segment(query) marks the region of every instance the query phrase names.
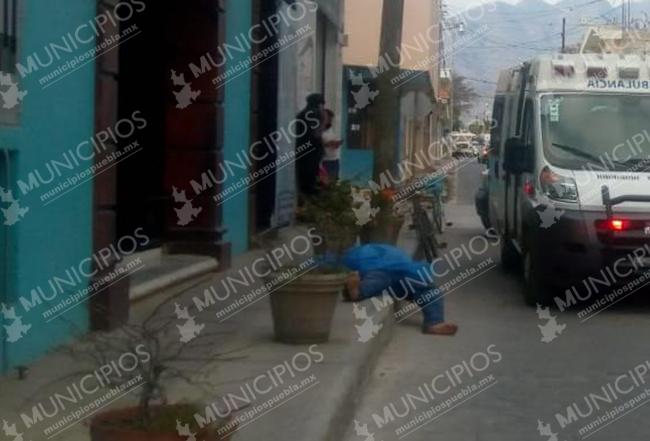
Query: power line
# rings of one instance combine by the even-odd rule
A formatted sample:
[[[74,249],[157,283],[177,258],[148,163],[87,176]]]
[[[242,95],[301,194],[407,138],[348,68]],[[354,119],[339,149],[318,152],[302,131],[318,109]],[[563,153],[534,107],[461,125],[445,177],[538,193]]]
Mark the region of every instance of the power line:
[[[506,23],[518,24],[522,24],[522,20],[524,17],[527,21],[531,20],[544,19],[551,17],[554,13],[559,15],[563,12],[570,11],[574,12],[582,7],[588,6],[592,4],[598,3],[602,0],[591,0],[585,3],[562,9],[557,8],[551,11],[545,11],[537,14],[533,14],[525,12],[507,13],[498,13],[499,19],[491,21],[479,21],[480,24],[487,25],[502,25]],[[607,15],[619,9],[619,7],[612,7],[612,8],[604,14],[599,14],[599,16],[604,17],[606,13]],[[501,18],[507,15],[513,16],[518,15],[522,16],[522,18]],[[549,25],[553,25],[553,23],[549,23]]]
[[[515,47],[531,51],[544,52],[557,50],[556,46],[545,48],[534,47],[520,46],[503,46],[496,45],[492,46],[467,46],[463,48],[474,51],[479,50],[487,50],[502,49]]]
[[[521,11],[513,12],[502,12],[498,14],[499,16],[510,17],[523,17],[527,18],[536,17],[546,17],[551,16],[559,13],[557,12],[563,10],[550,5],[548,5],[552,7],[552,10],[544,11],[532,12],[534,13]],[[574,5],[564,10],[575,10],[593,4],[600,3],[602,0],[591,0],[581,4]],[[459,16],[463,17],[463,14],[461,13],[451,17]]]

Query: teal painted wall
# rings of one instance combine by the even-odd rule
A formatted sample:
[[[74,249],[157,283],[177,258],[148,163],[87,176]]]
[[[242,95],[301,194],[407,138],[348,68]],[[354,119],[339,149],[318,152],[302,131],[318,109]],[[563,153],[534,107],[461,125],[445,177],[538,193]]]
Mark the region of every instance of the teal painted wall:
[[[348,111],[349,105],[348,101],[349,87],[349,70],[345,67],[342,84],[341,126],[341,137],[344,141],[341,154],[341,169],[340,173],[341,179],[351,181],[352,183],[361,187],[368,187],[369,183],[372,179],[374,163],[374,149],[360,149],[350,148],[346,134],[346,129],[349,124]]]
[[[350,181],[354,184],[364,188],[369,186],[369,184],[372,180],[374,161],[374,153],[372,150],[360,149],[343,149],[341,157],[341,179]]]
[[[229,78],[225,88],[225,108],[224,159],[237,163],[241,163],[241,156],[247,154],[250,145],[251,91],[251,71],[246,71]],[[249,192],[247,188],[225,202],[223,208],[224,223],[227,229],[226,240],[231,242],[233,255],[241,254],[248,249],[249,214]],[[237,42],[236,38],[242,34],[246,35],[252,24],[252,13],[251,0],[228,1],[226,24],[226,41],[236,46]],[[247,176],[247,172],[233,167],[233,172],[224,187]],[[227,61],[226,69],[248,58],[250,54],[233,52],[234,57]]]
[[[48,280],[55,276],[64,277],[67,269],[78,264],[92,253],[92,180],[46,207],[39,197],[41,192],[35,190],[23,196],[16,187],[16,179],[26,179],[29,172],[39,170],[46,175],[45,162],[62,158],[62,153],[93,136],[94,128],[94,63],[90,63],[45,90],[37,80],[54,68],[43,69],[22,79],[20,87],[28,92],[22,104],[19,125],[14,127],[0,126],[0,147],[12,150],[14,156],[10,164],[10,187],[22,206],[29,207],[29,211],[20,222],[12,226],[2,226],[9,246],[8,279],[3,301],[10,306],[16,305],[18,296],[27,295],[40,285],[46,291]],[[62,37],[95,17],[95,2],[91,0],[66,0],[64,8],[60,2],[45,2],[41,0],[23,0],[19,17],[20,35],[18,59],[23,62],[26,56],[35,52],[43,57],[45,44],[60,42]],[[23,338],[14,343],[4,343],[3,368],[30,362],[48,349],[69,339],[75,330],[86,331],[88,320],[87,304],[83,304],[51,323],[45,323],[41,313],[61,299],[86,287],[86,280],[50,303],[26,312],[20,306],[16,306],[16,312],[31,328]],[[4,320],[3,325],[9,325],[12,321]]]

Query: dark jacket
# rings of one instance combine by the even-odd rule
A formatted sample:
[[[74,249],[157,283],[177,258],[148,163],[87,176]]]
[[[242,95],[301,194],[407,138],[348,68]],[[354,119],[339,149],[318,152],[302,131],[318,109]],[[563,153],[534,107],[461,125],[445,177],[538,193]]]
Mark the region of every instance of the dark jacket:
[[[302,135],[296,139],[296,172],[299,192],[304,195],[312,195],[317,193],[317,187],[319,166],[324,154],[324,148],[322,140],[321,117],[318,107],[307,107],[296,116],[301,123],[300,127],[306,128],[306,130],[301,130]]]

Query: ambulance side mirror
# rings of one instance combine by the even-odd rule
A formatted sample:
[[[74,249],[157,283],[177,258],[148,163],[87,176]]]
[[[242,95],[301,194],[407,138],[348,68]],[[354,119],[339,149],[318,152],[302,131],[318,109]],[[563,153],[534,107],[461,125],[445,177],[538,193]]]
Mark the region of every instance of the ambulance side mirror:
[[[526,144],[519,138],[514,137],[507,140],[505,145],[503,169],[508,173],[516,175],[533,171],[533,151],[532,146]]]

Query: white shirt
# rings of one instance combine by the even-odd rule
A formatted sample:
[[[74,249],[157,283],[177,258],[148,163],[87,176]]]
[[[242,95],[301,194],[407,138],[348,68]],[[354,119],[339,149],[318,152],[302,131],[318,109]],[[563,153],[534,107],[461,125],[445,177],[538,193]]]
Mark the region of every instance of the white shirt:
[[[340,145],[338,148],[327,147],[327,143],[334,141],[338,141],[338,138],[332,128],[330,128],[322,133],[322,141],[325,146],[324,151],[325,149],[323,160],[328,161],[333,161],[340,160],[341,154],[341,149]]]

